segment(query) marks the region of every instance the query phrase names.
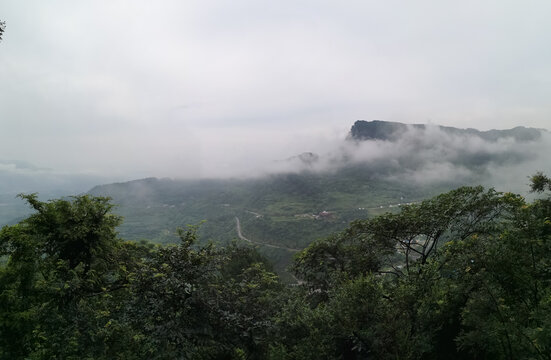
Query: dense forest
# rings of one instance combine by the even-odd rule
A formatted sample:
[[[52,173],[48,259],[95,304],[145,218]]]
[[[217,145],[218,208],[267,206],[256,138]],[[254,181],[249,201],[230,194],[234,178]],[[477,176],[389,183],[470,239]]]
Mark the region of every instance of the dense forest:
[[[0,358],[5,359],[545,359],[551,358],[551,198],[545,197],[528,204],[521,196],[478,187],[462,187],[416,204],[402,206],[401,212],[384,214],[371,219],[353,221],[344,231],[314,242],[295,256],[291,268],[297,283],[286,286],[255,248],[231,244],[225,247],[197,242],[196,227],[180,230],[177,246],[120,240],[115,229],[123,220],[112,213],[113,205],[108,198],[86,195],[43,202],[34,195],[21,195],[35,211],[31,216],[14,225],[3,227],[0,234]],[[551,192],[551,180],[541,173],[532,176],[532,191]]]

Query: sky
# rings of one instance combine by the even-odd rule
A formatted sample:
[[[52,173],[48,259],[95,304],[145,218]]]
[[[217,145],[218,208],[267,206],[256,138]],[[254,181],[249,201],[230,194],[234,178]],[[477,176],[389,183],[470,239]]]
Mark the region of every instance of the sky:
[[[17,160],[60,172],[104,175],[123,180],[147,176],[204,177],[244,174],[267,162],[284,159],[306,151],[322,153],[340,142],[357,119],[436,124],[462,128],[503,129],[521,126],[551,129],[551,26],[549,1],[410,1],[202,0],[198,1],[82,0],[1,0],[0,17],[7,25],[0,47],[0,159],[5,163]]]

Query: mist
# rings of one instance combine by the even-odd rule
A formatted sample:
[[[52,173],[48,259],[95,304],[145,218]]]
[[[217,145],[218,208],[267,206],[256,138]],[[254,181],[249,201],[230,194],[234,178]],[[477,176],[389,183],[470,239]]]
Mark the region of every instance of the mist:
[[[248,0],[228,1],[78,1],[53,0],[48,2],[3,0],[0,15],[7,27],[0,45],[0,160],[23,161],[51,170],[48,174],[80,174],[120,181],[146,177],[198,178],[256,176],[276,172],[286,159],[308,151],[321,155],[319,169],[330,169],[346,155],[352,161],[382,162],[386,157],[411,171],[396,148],[382,144],[364,144],[355,150],[342,141],[355,119],[381,119],[406,123],[427,123],[482,130],[520,126],[546,128],[551,114],[549,105],[551,52],[549,48],[551,26],[546,16],[551,7],[548,2],[513,3],[467,1],[452,5],[434,1],[407,2],[351,1],[345,6],[335,1],[280,1],[273,4]],[[455,176],[450,168],[453,153],[444,157],[451,162],[426,162],[424,176],[415,169],[409,177],[413,181],[441,176]],[[436,142],[432,150],[425,146],[423,152],[428,157],[448,148]],[[479,151],[498,151],[514,144],[495,144]],[[411,149],[413,145],[402,140],[397,148]],[[468,176],[469,171],[458,167],[459,176]],[[509,149],[505,158],[520,153]],[[460,150],[461,144],[452,144],[452,149]]]
[[[357,141],[350,139],[334,139],[320,147],[310,155],[306,157],[308,161],[296,156],[275,164],[271,172],[292,172],[311,171],[320,173],[327,172],[337,172],[345,167],[360,166],[369,169],[373,177],[386,180],[409,183],[413,186],[449,183],[460,185],[480,184],[503,191],[509,191],[526,194],[529,188],[528,177],[539,171],[546,173],[551,172],[551,165],[547,159],[551,149],[551,133],[540,129],[538,138],[527,140],[521,140],[511,136],[501,137],[494,141],[479,136],[466,133],[452,133],[434,125],[429,125],[422,129],[411,126],[395,140],[369,140]]]
[[[113,171],[61,171],[18,161],[0,161],[0,176],[3,182],[2,193],[36,192],[60,196],[85,192],[95,185],[113,182],[127,181],[147,177],[168,177],[176,179],[257,178],[286,173],[312,172],[322,174],[328,172],[335,173],[347,167],[360,166],[367,169],[373,178],[410,183],[414,186],[444,183],[465,184],[480,184],[496,187],[500,190],[527,193],[527,177],[538,171],[551,173],[551,167],[546,156],[551,152],[551,133],[540,129],[540,136],[527,142],[512,137],[501,137],[494,141],[466,133],[450,133],[435,125],[429,125],[422,129],[411,126],[395,140],[367,140],[359,141],[349,138],[349,126],[339,129],[313,129],[308,131],[287,133],[273,129],[258,133],[242,128],[234,128],[223,131],[206,131],[196,133],[196,141],[181,145],[189,147],[189,153],[182,154],[166,145],[167,154],[160,154],[153,151],[147,156],[141,156],[142,152],[128,153],[125,165],[116,164],[116,157],[110,165]]]

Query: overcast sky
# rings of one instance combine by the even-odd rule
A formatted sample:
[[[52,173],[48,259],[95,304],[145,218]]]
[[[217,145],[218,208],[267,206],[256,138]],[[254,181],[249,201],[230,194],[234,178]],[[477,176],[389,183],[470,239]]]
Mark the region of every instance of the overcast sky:
[[[427,123],[484,129],[520,126],[551,128],[551,1],[398,1],[204,0],[196,1],[46,0],[1,0],[0,19],[6,21],[6,30],[0,46],[0,160],[20,160],[59,171],[110,174],[131,178],[143,176],[207,176],[231,173],[231,169],[252,167],[255,163],[285,158],[306,151],[320,152],[346,135],[354,121],[377,119],[410,123]]]

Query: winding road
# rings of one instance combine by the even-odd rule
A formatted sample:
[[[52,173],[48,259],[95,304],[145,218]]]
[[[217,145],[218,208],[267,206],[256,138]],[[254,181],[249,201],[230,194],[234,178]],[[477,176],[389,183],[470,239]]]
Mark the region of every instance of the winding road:
[[[297,252],[301,251],[300,249],[290,248],[288,247],[275,245],[256,241],[251,240],[245,237],[242,233],[240,221],[238,217],[235,217],[236,223],[236,229],[238,237],[242,240],[246,241],[250,243],[264,246],[274,248],[281,249],[293,252]]]

